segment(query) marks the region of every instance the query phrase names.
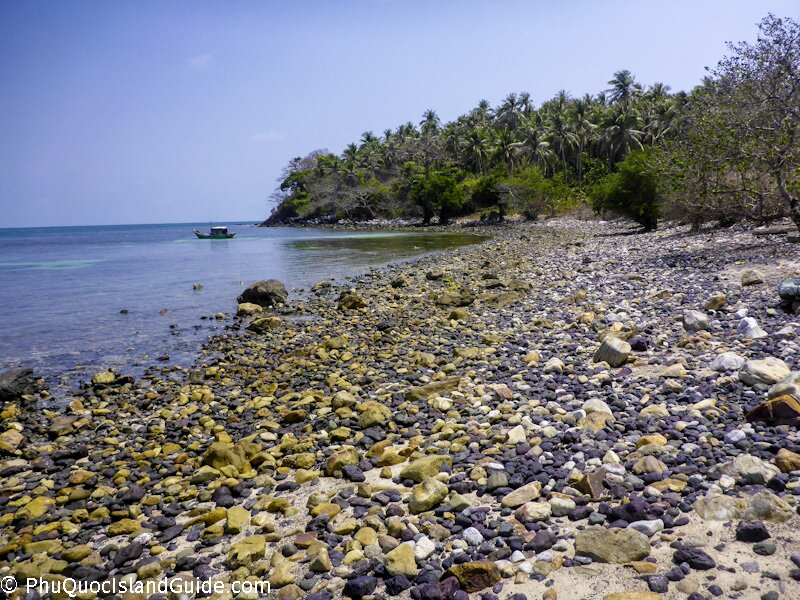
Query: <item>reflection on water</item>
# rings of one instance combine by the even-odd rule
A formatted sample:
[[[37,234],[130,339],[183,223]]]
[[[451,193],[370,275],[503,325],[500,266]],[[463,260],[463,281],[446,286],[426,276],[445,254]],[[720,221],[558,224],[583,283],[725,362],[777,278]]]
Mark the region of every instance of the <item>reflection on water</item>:
[[[194,357],[200,340],[224,327],[225,322],[200,317],[236,310],[236,297],[245,285],[256,280],[274,278],[283,281],[294,294],[323,279],[337,278],[390,262],[441,249],[480,242],[483,238],[474,235],[422,232],[395,232],[387,233],[281,228],[264,229],[240,224],[230,225],[237,237],[230,240],[199,240],[191,233],[196,224],[18,229],[0,229],[0,270],[3,276],[0,298],[0,369],[29,365],[45,376],[66,373],[82,377],[109,366],[136,373],[159,357],[169,356],[171,363],[188,364]],[[194,282],[203,284],[200,290],[193,289]]]

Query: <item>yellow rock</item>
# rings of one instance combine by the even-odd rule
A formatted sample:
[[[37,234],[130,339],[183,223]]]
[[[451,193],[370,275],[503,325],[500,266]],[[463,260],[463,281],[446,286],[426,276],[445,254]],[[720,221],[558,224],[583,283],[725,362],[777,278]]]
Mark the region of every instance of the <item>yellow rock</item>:
[[[27,520],[39,518],[48,512],[56,503],[54,499],[43,496],[39,496],[29,502],[19,510],[16,513],[17,518]]]
[[[636,444],[636,447],[639,448],[645,445],[650,444],[655,444],[659,446],[662,446],[666,445],[668,441],[667,438],[660,434],[651,434],[640,437]]]

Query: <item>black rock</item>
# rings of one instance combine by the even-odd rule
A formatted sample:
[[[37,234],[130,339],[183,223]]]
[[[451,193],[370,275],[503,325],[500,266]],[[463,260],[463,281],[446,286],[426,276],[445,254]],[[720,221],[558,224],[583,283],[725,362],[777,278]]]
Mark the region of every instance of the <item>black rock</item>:
[[[736,532],[736,540],[744,542],[753,543],[760,542],[771,537],[762,521],[747,522],[749,521],[741,521],[737,527]]]
[[[699,570],[708,570],[714,568],[716,565],[715,561],[706,553],[700,549],[687,547],[682,547],[674,553],[673,560],[676,564],[687,563],[691,568]]]
[[[411,587],[411,583],[405,575],[398,575],[385,581],[386,592],[391,596],[395,596],[400,594],[404,591]]]
[[[358,599],[373,593],[377,586],[377,578],[369,576],[361,576],[347,581],[344,587],[343,594],[348,597]]]
[[[650,591],[658,593],[667,593],[669,586],[669,581],[667,577],[662,575],[653,575],[648,578],[647,581]]]
[[[754,545],[753,550],[755,553],[764,556],[769,556],[773,555],[777,550],[777,545],[771,542],[760,542]]]
[[[144,551],[144,545],[135,541],[134,543],[120,549],[114,558],[114,563],[118,568],[130,561],[138,559]]]
[[[364,482],[366,478],[362,470],[356,466],[352,465],[347,465],[342,467],[342,473],[345,479],[355,482]]]

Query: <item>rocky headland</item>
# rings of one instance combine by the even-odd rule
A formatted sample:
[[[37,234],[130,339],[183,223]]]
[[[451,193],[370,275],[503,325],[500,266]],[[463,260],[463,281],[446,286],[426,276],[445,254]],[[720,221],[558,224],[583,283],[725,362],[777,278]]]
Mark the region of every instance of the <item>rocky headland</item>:
[[[783,235],[757,236],[743,229],[693,233],[676,227],[645,235],[628,233],[620,225],[557,221],[496,230],[492,240],[373,271],[348,281],[320,282],[305,297],[291,297],[279,282],[266,282],[243,293],[237,319],[242,331],[210,340],[196,369],[156,368],[139,379],[101,372],[63,403],[55,403],[28,372],[6,375],[0,383],[3,422],[0,437],[0,575],[51,581],[268,580],[277,598],[545,599],[800,598],[800,331],[794,282],[780,284],[800,271],[800,250]],[[230,599],[228,589],[211,597]]]

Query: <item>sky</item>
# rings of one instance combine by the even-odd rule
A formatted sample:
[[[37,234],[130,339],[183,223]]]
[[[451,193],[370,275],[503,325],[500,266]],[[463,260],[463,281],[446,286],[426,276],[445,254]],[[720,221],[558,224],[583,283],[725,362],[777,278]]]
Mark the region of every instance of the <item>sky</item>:
[[[725,41],[754,40],[757,22],[768,12],[800,18],[797,0],[544,1],[402,0],[256,1],[79,1],[0,0],[0,227],[261,220],[270,213],[270,197],[282,168],[291,158],[321,147],[338,152],[368,129],[377,134],[410,120],[418,123],[424,110],[433,108],[445,122],[468,111],[484,98],[496,105],[510,92],[528,91],[537,105],[563,88],[575,96],[603,91],[614,72],[627,67],[641,83],[665,82],[674,90],[691,89],[725,52]]]

